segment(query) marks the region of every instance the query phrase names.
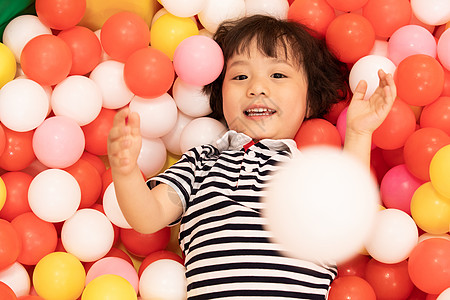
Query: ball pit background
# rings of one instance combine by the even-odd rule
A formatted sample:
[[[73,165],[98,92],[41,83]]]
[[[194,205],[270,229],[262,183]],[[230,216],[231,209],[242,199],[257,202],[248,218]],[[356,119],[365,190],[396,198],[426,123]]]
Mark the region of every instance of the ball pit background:
[[[358,297],[367,299],[447,299],[450,286],[450,192],[448,186],[450,176],[450,29],[450,2],[446,0],[264,0],[128,1],[38,0],[34,1],[2,1],[0,5],[0,29],[3,34],[0,45],[0,280],[0,298],[11,299],[29,295],[41,299],[98,299],[103,296],[118,296],[147,299],[184,299],[184,279],[181,254],[177,242],[177,227],[166,228],[152,235],[142,235],[129,228],[117,206],[106,155],[106,139],[115,111],[128,105],[142,115],[143,148],[138,162],[145,178],[151,177],[174,163],[182,152],[193,146],[213,140],[226,130],[225,125],[206,116],[210,113],[208,101],[200,92],[201,86],[210,82],[220,73],[223,60],[210,36],[223,19],[259,13],[301,21],[312,28],[350,69],[350,89],[362,78],[368,82],[370,93],[377,84],[376,71],[381,68],[394,74],[398,89],[398,98],[388,118],[374,134],[371,165],[385,210],[381,211],[373,237],[355,258],[338,265],[339,277],[333,284],[329,298]],[[346,103],[340,103],[323,119],[306,121],[295,138],[300,149],[313,145],[330,145],[339,149],[344,143]],[[113,273],[99,263],[108,257],[116,261]]]

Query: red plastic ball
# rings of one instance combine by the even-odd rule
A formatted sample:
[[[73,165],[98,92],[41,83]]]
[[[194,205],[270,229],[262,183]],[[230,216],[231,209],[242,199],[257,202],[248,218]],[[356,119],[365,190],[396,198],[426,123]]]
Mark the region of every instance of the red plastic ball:
[[[325,36],[326,31],[328,27],[331,22],[335,17],[335,13],[332,7],[328,4],[326,0],[295,0],[289,8],[288,13],[288,19],[301,23],[305,25],[313,30],[321,37]]]
[[[3,126],[0,126],[0,155],[2,155],[4,150],[5,150],[6,140],[5,132],[4,131]]]
[[[143,234],[136,231],[132,229],[120,228],[120,234],[121,240],[126,249],[131,253],[137,256],[144,257],[148,255],[153,252],[165,249],[169,242],[170,238],[170,227],[164,227],[164,228],[154,233],[150,234]]]
[[[54,29],[61,30],[67,29],[74,26],[80,22],[84,15],[86,8],[86,0],[35,0],[35,6],[36,12],[41,22],[49,27]]]
[[[83,26],[76,26],[62,31],[57,35],[71,48],[72,58],[72,64],[69,75],[84,75],[92,71],[97,66],[100,61],[102,53],[102,48],[99,39],[93,31]]]
[[[431,127],[440,129],[450,135],[450,96],[445,97],[440,97],[436,100],[424,107],[420,116],[420,125],[422,128],[427,127]]]
[[[107,140],[109,132],[112,127],[114,117],[117,111],[110,109],[102,108],[99,114],[95,120],[86,125],[81,127],[85,136],[85,149],[91,153],[95,155],[107,155]]]
[[[145,98],[155,98],[161,96],[169,90],[173,82],[175,74],[174,68],[172,62],[168,56],[161,51],[151,47],[135,51],[127,60],[124,67],[124,80],[129,89],[136,95]]]
[[[347,63],[353,63],[362,57],[369,54],[375,42],[375,32],[370,22],[363,16],[353,13],[347,13],[349,14],[344,14],[337,17],[330,23],[326,32],[326,44],[335,54],[340,61]]]
[[[104,161],[98,156],[93,154],[86,151],[84,151],[81,157],[81,159],[83,159],[87,161],[93,165],[97,170],[102,177],[103,174],[106,170],[106,166]]]
[[[1,281],[0,282],[0,299],[5,300],[17,300],[18,298],[16,296],[14,291],[5,283]]]
[[[343,276],[353,276],[364,277],[367,264],[370,260],[371,259],[370,257],[366,255],[359,254],[356,256],[348,261],[338,265],[338,274],[340,277]]]
[[[0,218],[11,221],[19,215],[28,212],[32,212],[28,202],[28,190],[33,178],[32,176],[26,173],[16,171],[18,172],[8,172],[2,175],[1,177],[5,184],[7,193],[5,203],[3,207],[0,211]]]
[[[387,38],[391,36],[398,28],[410,24],[412,10],[409,0],[369,0],[363,8],[363,16],[368,19],[373,26],[375,31],[375,34],[380,37]]]
[[[368,0],[327,0],[328,3],[334,8],[341,11],[348,12],[360,9],[361,8],[366,4]]]
[[[9,171],[19,171],[24,169],[32,163],[36,158],[33,149],[32,144],[32,140],[34,131],[20,132],[13,131],[5,127],[2,127],[5,133],[6,143],[5,148],[0,158],[0,168]]]
[[[22,241],[19,235],[12,224],[6,220],[0,219],[0,241],[1,239],[0,248],[0,271],[12,265],[17,259],[21,251],[22,247]]]
[[[376,300],[376,296],[374,290],[367,281],[360,277],[356,276],[343,276],[336,279],[331,283],[328,300],[340,300],[344,299],[361,300]]]
[[[142,17],[135,13],[126,11],[122,11],[115,14],[108,18],[103,25],[101,30],[100,37],[101,43],[105,52],[114,59],[124,63],[131,54],[140,49],[148,47],[150,40],[150,31],[147,24]]]
[[[325,119],[316,118],[304,121],[295,136],[294,139],[297,144],[298,149],[302,149],[308,146],[312,146],[323,145],[335,147],[340,148],[342,147],[341,138],[339,132],[335,126]]]
[[[44,86],[49,86],[56,85],[68,76],[72,65],[72,53],[70,47],[59,37],[48,34],[43,34],[35,37],[26,44],[22,51],[20,61],[24,74],[29,78]]]

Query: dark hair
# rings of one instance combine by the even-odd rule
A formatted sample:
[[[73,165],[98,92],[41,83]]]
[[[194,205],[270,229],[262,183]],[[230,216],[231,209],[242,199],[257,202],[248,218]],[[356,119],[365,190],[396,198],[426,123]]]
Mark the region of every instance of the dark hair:
[[[213,37],[222,49],[224,56],[224,66],[222,72],[216,80],[203,88],[204,93],[210,96],[210,104],[212,112],[209,116],[219,120],[223,118],[222,91],[222,86],[226,70],[226,65],[229,58],[235,54],[240,54],[248,50],[251,43],[255,38],[259,51],[270,57],[276,57],[281,46],[286,56],[293,55],[293,59],[298,59],[299,66],[304,68],[308,81],[307,102],[307,115],[311,118],[321,117],[327,113],[333,104],[346,99],[348,91],[348,70],[346,65],[338,60],[328,49],[323,39],[316,38],[317,34],[302,24],[293,21],[276,19],[270,16],[254,15],[233,21],[226,21],[220,25]]]

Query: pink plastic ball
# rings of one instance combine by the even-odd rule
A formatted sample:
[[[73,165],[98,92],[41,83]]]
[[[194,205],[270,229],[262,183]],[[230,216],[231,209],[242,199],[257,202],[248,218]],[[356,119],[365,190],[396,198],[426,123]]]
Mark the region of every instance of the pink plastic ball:
[[[220,74],[223,68],[224,60],[222,51],[219,45],[212,39],[208,37],[199,35],[195,35],[187,38],[179,44],[175,51],[173,61],[175,71],[180,78],[187,83],[198,86],[206,85],[214,81]]]
[[[443,67],[450,71],[450,29],[449,31],[448,29],[443,32],[438,41],[437,48],[437,52],[439,60],[441,63]]]

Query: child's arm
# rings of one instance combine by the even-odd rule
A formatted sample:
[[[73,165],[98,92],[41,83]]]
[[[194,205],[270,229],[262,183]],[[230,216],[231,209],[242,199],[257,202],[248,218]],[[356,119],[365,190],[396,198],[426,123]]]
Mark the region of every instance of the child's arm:
[[[377,72],[380,80],[379,85],[373,94],[368,100],[363,100],[367,89],[367,84],[364,80],[359,82],[355,90],[347,112],[347,126],[345,138],[344,150],[358,158],[370,169],[370,156],[372,141],[372,134],[381,124],[387,116],[391,108],[396,97],[396,87],[392,75],[386,73],[381,69]]]
[[[166,184],[161,184],[150,190],[146,184],[142,174],[137,164],[137,160],[140,152],[142,141],[140,133],[140,124],[139,115],[134,112],[130,112],[128,107],[119,111],[115,116],[113,126],[108,137],[108,156],[111,169],[116,194],[119,205],[128,223],[137,231],[143,233],[152,233],[166,226],[177,219],[182,214],[182,207],[180,199],[174,190]]]

